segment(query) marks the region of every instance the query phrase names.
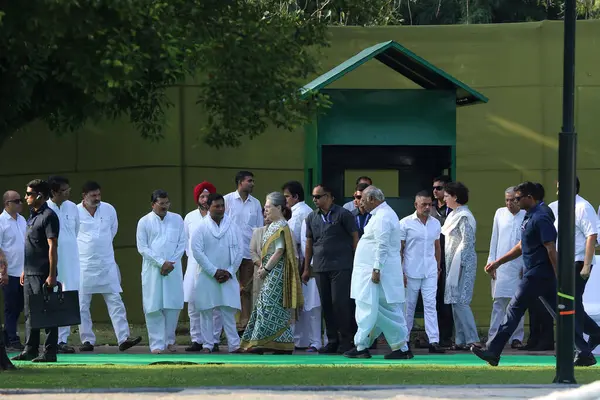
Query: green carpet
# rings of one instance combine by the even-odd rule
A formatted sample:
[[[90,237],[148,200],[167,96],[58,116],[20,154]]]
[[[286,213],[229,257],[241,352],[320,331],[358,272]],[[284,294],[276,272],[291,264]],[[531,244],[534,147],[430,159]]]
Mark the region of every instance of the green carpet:
[[[370,359],[351,359],[335,355],[263,355],[227,354],[193,355],[185,354],[177,355],[103,354],[71,354],[71,355],[58,355],[59,364],[68,365],[147,365],[156,363],[195,364],[225,364],[236,365],[245,364],[268,365],[390,365],[394,364],[411,365],[428,365],[482,366],[486,364],[473,355],[469,354],[439,355],[417,355],[413,360],[386,360],[382,356],[374,356]],[[501,358],[500,366],[555,366],[556,360],[554,356],[508,355]],[[17,366],[23,362],[16,362]]]

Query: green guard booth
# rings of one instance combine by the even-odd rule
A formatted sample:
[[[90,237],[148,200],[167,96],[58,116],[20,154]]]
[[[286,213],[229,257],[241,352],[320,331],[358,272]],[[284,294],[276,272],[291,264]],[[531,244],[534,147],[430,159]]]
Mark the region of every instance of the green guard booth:
[[[456,107],[488,102],[486,97],[426,61],[394,41],[389,41],[367,48],[301,88],[304,94],[318,91],[329,96],[332,106],[305,127],[305,188],[309,192],[315,184],[322,183],[328,185],[335,192],[337,204],[342,204],[350,200],[355,187],[356,178],[361,175],[367,175],[373,178],[374,184],[384,191],[388,203],[401,218],[413,212],[414,195],[421,190],[431,190],[433,177],[448,173],[454,180],[456,173]],[[424,89],[326,89],[329,85],[373,58],[414,82]]]
[[[305,127],[305,189],[310,192],[317,183],[323,183],[332,189],[339,205],[351,200],[357,177],[364,175],[370,176],[376,186],[383,190],[388,203],[401,219],[414,211],[414,195],[421,190],[432,190],[432,180],[443,173],[456,179],[456,108],[487,102],[487,98],[394,41],[389,41],[367,48],[304,86],[302,90],[305,95],[318,91],[329,96],[332,106]],[[326,89],[326,87],[371,59],[375,59],[412,81],[423,89]],[[423,318],[422,300],[420,295],[414,318]]]

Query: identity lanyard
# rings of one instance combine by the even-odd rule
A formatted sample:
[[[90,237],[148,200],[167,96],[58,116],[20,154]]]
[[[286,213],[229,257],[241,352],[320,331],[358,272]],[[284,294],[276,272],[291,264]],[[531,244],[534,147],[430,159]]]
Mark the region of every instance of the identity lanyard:
[[[331,214],[331,210],[326,214],[322,214],[321,212],[321,217],[324,223],[329,224],[333,223],[332,222],[330,214]]]
[[[361,227],[360,220],[360,214],[356,216],[356,220],[359,230],[364,231],[364,229],[368,222],[372,214],[368,213],[365,218],[364,222]]]

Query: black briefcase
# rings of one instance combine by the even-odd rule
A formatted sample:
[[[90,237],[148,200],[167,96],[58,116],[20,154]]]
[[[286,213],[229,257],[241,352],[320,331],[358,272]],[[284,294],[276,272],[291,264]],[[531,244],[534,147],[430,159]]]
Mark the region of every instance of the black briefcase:
[[[42,293],[29,295],[30,323],[32,329],[41,329],[61,327],[78,325],[81,323],[78,291],[63,291],[61,282],[57,282],[57,291],[49,291],[45,282],[42,288]]]

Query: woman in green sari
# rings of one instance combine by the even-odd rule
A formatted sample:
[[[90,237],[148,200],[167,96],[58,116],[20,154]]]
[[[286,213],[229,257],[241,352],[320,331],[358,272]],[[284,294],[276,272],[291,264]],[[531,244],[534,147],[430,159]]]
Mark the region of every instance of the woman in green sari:
[[[273,352],[277,354],[291,354],[294,349],[294,339],[291,327],[292,312],[303,305],[302,292],[297,258],[294,249],[294,245],[290,230],[284,216],[286,201],[285,197],[280,192],[273,192],[267,196],[265,206],[265,216],[272,222],[265,231],[262,240],[261,263],[258,273],[264,281],[245,331],[242,336],[241,349],[249,353],[262,354],[266,352]]]

